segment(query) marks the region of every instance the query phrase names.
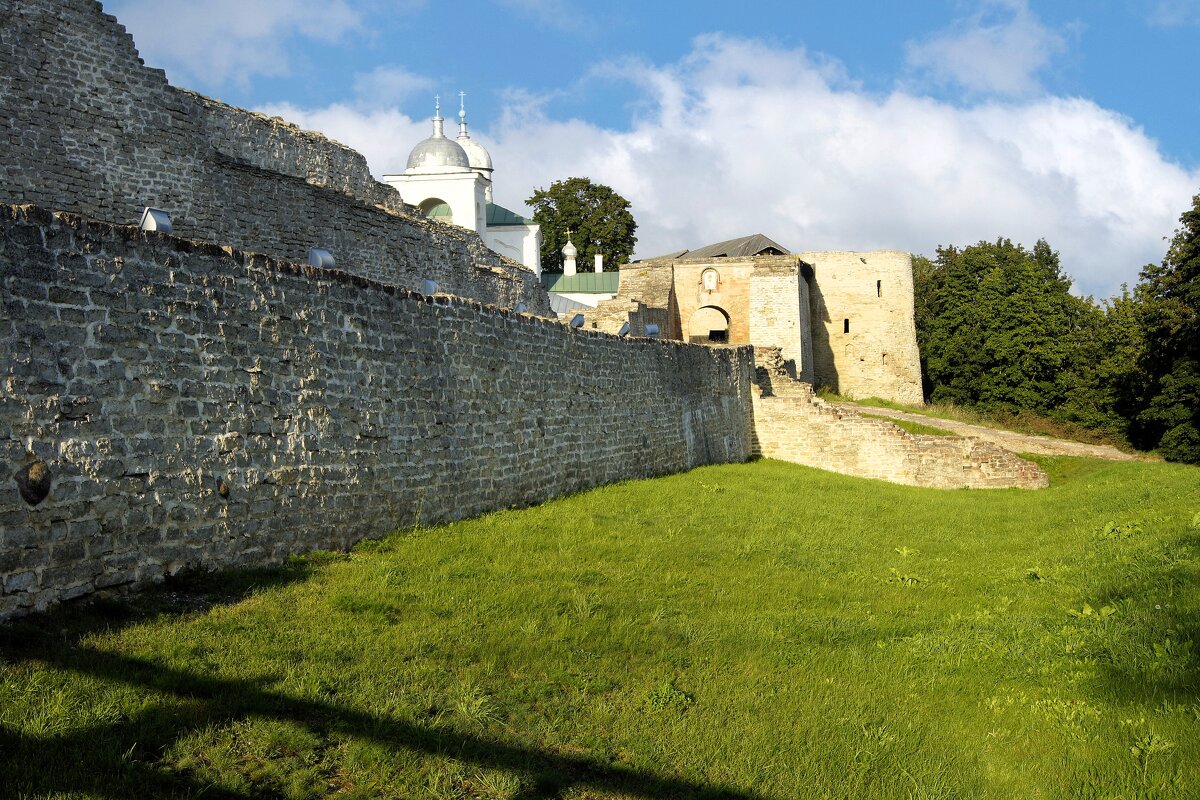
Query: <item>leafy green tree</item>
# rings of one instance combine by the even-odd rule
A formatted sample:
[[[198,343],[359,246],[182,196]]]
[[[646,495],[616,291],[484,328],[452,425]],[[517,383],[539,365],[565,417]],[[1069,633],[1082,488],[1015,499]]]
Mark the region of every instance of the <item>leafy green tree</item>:
[[[1058,377],[1065,402],[1054,410],[1054,416],[1093,429],[1105,430],[1123,438],[1129,435],[1130,422],[1142,406],[1145,382],[1140,366],[1145,348],[1145,339],[1140,322],[1140,301],[1123,286],[1121,294],[1089,309],[1086,322],[1080,326],[1071,346],[1072,355],[1068,366]]]
[[[1176,232],[1161,264],[1145,266],[1137,292],[1146,344],[1142,361],[1146,382],[1144,407],[1134,421],[1133,439],[1141,446],[1157,446],[1168,460],[1200,464],[1200,197],[1200,193],[1193,198],[1192,207],[1180,216],[1181,226]]]
[[[918,340],[921,348],[927,396],[932,402],[946,402],[1012,411],[1027,409],[1046,413],[1064,402],[1067,388],[1059,376],[1070,365],[1075,344],[1095,319],[1092,302],[1070,295],[1070,280],[1062,271],[1057,253],[1041,240],[1029,251],[1005,238],[960,249],[954,247],[938,248],[936,261],[919,261],[913,274],[917,291]]]
[[[526,202],[534,211],[533,220],[541,226],[542,237],[541,258],[544,271],[553,273],[563,271],[562,248],[566,245],[568,229],[572,241],[579,251],[577,259],[581,269],[590,270],[596,253],[604,255],[604,270],[614,270],[631,259],[636,241],[636,222],[630,211],[630,203],[607,185],[593,183],[589,178],[574,177],[552,183],[549,189],[537,189]]]

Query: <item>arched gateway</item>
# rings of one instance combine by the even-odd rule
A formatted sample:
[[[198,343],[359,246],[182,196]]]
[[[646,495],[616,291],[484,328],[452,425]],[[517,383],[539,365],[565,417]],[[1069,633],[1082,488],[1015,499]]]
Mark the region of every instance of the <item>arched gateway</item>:
[[[689,342],[698,343],[722,344],[729,342],[729,333],[730,321],[727,312],[716,306],[705,306],[698,309],[692,316],[689,326]]]

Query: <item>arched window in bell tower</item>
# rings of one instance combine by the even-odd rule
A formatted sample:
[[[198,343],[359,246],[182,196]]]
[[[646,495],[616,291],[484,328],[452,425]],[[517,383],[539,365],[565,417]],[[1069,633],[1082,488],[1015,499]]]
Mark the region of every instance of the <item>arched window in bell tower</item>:
[[[452,224],[454,222],[453,215],[450,205],[440,198],[434,197],[427,199],[418,205],[418,209],[428,218],[433,219],[438,221]]]

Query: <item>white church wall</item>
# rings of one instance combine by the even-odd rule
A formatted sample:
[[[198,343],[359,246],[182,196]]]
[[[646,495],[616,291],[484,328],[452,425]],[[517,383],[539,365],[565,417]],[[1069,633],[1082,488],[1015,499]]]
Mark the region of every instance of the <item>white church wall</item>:
[[[520,262],[531,269],[537,274],[541,274],[540,256],[541,238],[540,227],[536,225],[492,227],[487,229],[484,238],[487,245],[496,252]]]
[[[476,232],[483,232],[485,228],[484,179],[474,172],[461,172],[407,175],[384,175],[384,181],[397,189],[405,202],[418,207],[430,198],[438,198],[450,206],[453,217],[451,221],[455,224]]]

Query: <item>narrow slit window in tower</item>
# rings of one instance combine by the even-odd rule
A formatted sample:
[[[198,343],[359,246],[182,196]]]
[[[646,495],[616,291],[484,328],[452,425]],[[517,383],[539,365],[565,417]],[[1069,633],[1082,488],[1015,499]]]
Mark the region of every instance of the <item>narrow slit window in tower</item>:
[[[847,335],[850,331],[850,321],[847,317],[845,320],[844,318],[843,333]]]
[[[882,281],[877,279],[877,297],[882,297]]]

